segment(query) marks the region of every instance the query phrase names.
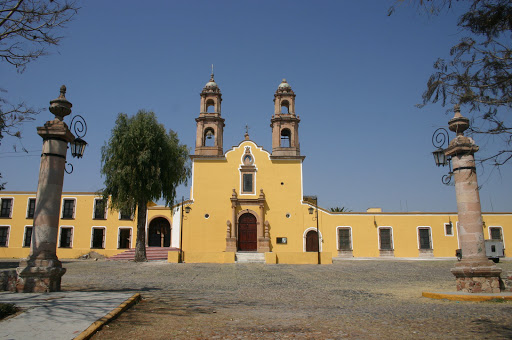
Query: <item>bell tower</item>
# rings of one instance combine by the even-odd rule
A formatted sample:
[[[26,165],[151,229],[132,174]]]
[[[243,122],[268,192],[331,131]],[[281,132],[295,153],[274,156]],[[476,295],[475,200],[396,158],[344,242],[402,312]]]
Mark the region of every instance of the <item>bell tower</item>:
[[[222,97],[220,89],[214,80],[214,75],[212,70],[210,81],[205,85],[200,95],[201,97],[201,105],[199,117],[195,119],[197,128],[196,133],[196,140],[195,155],[210,156],[219,156],[223,155],[223,134],[224,120],[221,116],[221,105]]]
[[[275,107],[274,114],[271,119],[272,137],[272,156],[300,156],[300,148],[298,130],[300,119],[295,113],[295,94],[290,86],[284,78],[276,91],[274,95],[274,103]]]

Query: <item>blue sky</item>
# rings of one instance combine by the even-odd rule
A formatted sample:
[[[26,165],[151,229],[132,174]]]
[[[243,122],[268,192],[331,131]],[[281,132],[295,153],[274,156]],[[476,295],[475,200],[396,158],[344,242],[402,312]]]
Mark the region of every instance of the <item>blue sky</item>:
[[[80,3],[81,11],[62,33],[65,37],[60,46],[30,65],[22,75],[5,63],[0,64],[1,86],[9,91],[4,97],[13,102],[22,100],[36,107],[48,107],[49,101],[57,97],[61,84],[68,86],[67,99],[73,103],[73,114],[80,114],[87,120],[88,132],[85,138],[89,144],[83,160],[68,159],[74,166],[74,173],[65,176],[64,191],[96,191],[102,187],[103,179],[100,175],[100,149],[109,136],[118,112],[133,114],[140,109],[153,110],[162,124],[178,133],[180,140],[193,150],[195,141],[195,118],[199,115],[200,91],[209,78],[211,64],[215,64],[215,79],[223,93],[222,116],[226,119],[224,150],[241,142],[248,123],[251,140],[271,151],[270,119],[273,112],[273,95],[282,78],[286,78],[296,93],[296,112],[301,117],[300,132],[301,153],[306,156],[303,168],[304,194],[318,195],[322,207],[344,206],[355,211],[364,211],[369,207],[381,207],[386,211],[456,211],[455,187],[442,185],[441,177],[446,171],[433,164],[431,137],[436,127],[446,126],[450,117],[439,104],[416,109],[435,60],[439,57],[448,57],[449,48],[463,36],[455,25],[459,9],[431,18],[419,15],[414,7],[402,6],[389,18],[386,11],[395,1],[89,1]],[[23,144],[30,154],[12,153],[12,145],[21,143],[5,137],[0,148],[0,171],[7,183],[6,190],[36,190],[40,156],[41,140],[34,129],[53,117],[45,110],[34,121],[23,126]],[[512,211],[512,165],[508,164],[497,171],[489,166],[478,169],[482,208],[487,211]],[[495,145],[492,141],[476,139],[482,150],[477,156],[491,152]],[[189,188],[181,187],[177,195],[189,197]]]

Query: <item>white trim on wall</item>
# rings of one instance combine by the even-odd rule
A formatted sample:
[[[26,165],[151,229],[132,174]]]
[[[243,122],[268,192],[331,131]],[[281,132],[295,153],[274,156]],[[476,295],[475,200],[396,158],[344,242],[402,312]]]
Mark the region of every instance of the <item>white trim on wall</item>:
[[[303,234],[303,252],[306,252],[306,236],[308,232],[312,230],[316,232],[318,228],[314,227],[310,227],[306,229],[305,230]],[[320,252],[322,252],[323,244],[323,239],[322,234],[320,230],[318,230],[318,234],[320,246]]]
[[[0,246],[0,248],[5,248],[9,247],[9,243],[11,235],[11,225],[0,225],[0,227],[7,227],[7,234],[6,245],[4,246]]]
[[[388,251],[386,250],[393,251],[394,251],[394,238],[393,227],[389,226],[380,226],[377,228],[378,236],[378,249],[381,250]],[[390,229],[390,235],[391,249],[381,249],[380,230],[381,229]]]
[[[74,238],[75,235],[74,230],[74,226],[68,225],[61,225],[59,228],[58,238],[57,243],[57,248],[68,249],[69,249],[73,248]],[[61,247],[60,244],[62,230],[63,228],[67,228],[72,230],[71,233],[70,246],[68,247]]]
[[[90,249],[105,249],[106,245],[106,238],[107,234],[106,230],[106,226],[92,226],[91,229],[91,236],[90,245]],[[103,229],[104,231],[103,235],[102,248],[93,248],[93,241],[94,229]]]
[[[432,228],[429,226],[417,226],[416,230],[418,231],[416,233],[417,237],[417,244],[418,250],[421,250],[420,245],[420,239],[419,230],[422,229],[428,229],[429,231],[430,250],[433,250],[434,248],[432,232]],[[427,249],[422,249],[425,250],[429,250]]]

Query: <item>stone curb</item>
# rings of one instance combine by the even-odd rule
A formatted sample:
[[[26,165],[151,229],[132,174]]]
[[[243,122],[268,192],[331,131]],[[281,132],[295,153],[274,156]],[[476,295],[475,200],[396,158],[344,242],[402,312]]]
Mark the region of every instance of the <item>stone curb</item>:
[[[141,296],[140,293],[136,293],[110,312],[103,317],[96,321],[90,326],[80,334],[73,340],[85,340],[89,339],[98,331],[105,325],[116,318],[122,313],[141,300]]]
[[[490,293],[485,295],[472,293],[468,294],[446,293],[422,292],[422,296],[427,298],[438,299],[445,299],[453,301],[465,301],[480,302],[493,300],[506,301],[512,301],[512,294],[508,293],[503,294],[497,293]]]

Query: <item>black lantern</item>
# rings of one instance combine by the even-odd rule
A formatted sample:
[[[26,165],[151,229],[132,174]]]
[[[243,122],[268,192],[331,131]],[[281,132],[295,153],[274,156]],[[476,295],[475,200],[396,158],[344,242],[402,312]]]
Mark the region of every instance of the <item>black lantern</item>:
[[[444,166],[448,164],[448,161],[443,149],[442,148],[438,148],[436,151],[432,152],[433,156],[434,156],[435,164],[438,166]]]
[[[72,156],[78,158],[82,158],[84,153],[85,148],[87,144],[87,142],[82,139],[79,137],[78,136],[71,144],[71,152]]]
[[[190,206],[186,206],[185,208],[185,212],[188,214],[190,212],[191,208]]]
[[[312,215],[314,211],[314,208],[313,207],[309,207],[308,210],[309,214]]]

